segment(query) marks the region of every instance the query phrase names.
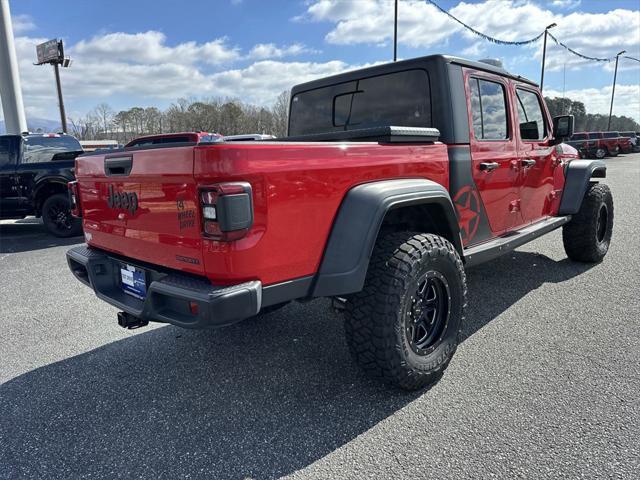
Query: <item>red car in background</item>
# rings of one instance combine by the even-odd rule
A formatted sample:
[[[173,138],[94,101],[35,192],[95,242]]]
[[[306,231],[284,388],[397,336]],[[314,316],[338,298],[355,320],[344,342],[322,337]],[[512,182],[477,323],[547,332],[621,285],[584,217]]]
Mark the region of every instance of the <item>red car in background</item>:
[[[633,150],[633,145],[630,138],[623,136],[617,131],[612,131],[608,132],[603,133],[605,139],[607,138],[611,139],[615,138],[618,142],[619,152],[624,153],[631,153]]]
[[[220,141],[223,136],[217,133],[201,132],[179,132],[177,133],[168,133],[151,135],[139,137],[134,139],[125,145],[125,148],[130,147],[147,147],[155,145],[163,145],[177,143],[195,143]]]
[[[589,140],[601,140],[597,142],[596,151],[596,158],[602,158],[605,156],[616,156],[619,154],[620,150],[618,139],[619,134],[614,137],[605,137],[605,132],[589,132]]]

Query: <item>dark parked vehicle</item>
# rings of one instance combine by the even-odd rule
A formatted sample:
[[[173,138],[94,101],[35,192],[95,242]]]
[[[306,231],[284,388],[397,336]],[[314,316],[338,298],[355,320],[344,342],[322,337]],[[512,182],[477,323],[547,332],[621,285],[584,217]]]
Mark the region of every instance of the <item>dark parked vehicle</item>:
[[[74,180],[74,168],[75,158],[82,153],[82,147],[75,137],[64,134],[25,134],[21,135],[0,135],[0,219],[19,219],[29,215],[42,216],[45,227],[52,234],[61,237],[68,237],[78,235],[82,232],[81,220],[71,217],[67,183]]]
[[[592,157],[602,158],[606,155],[603,149],[599,152],[601,156],[598,156],[598,140],[589,140],[589,133],[585,132],[577,132],[572,135],[569,140],[565,142],[575,148],[579,153],[581,158],[594,158]]]

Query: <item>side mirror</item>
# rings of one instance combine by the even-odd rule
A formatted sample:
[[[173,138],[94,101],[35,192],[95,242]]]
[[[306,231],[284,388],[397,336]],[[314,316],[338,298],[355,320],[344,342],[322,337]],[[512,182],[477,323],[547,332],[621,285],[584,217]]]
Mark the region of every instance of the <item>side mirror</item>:
[[[556,143],[560,143],[569,138],[573,135],[574,131],[574,115],[561,115],[553,118],[553,136]]]

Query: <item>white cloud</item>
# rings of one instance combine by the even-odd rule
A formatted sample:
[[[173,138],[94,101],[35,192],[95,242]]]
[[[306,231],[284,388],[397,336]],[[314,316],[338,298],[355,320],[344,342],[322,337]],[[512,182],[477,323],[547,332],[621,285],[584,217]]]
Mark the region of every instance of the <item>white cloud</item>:
[[[449,10],[451,14],[480,32],[506,41],[517,41],[536,37],[548,24],[557,23],[552,33],[575,50],[594,57],[611,57],[624,48],[633,55],[640,55],[640,10],[617,9],[604,13],[573,12],[568,14],[555,13],[529,0],[486,0],[480,3],[460,2]],[[348,2],[337,0],[315,0],[308,7],[303,19],[308,21],[327,22],[334,25],[325,38],[327,42],[338,44],[360,44],[383,45],[393,38],[393,3],[389,0],[363,0]],[[399,3],[399,43],[404,46],[420,48],[446,44],[448,40],[460,35],[475,42],[479,38],[422,0],[406,0]],[[586,65],[585,61],[576,56],[570,54],[550,41],[548,45],[547,68],[551,70],[562,68],[565,62],[571,67]],[[529,48],[535,49],[532,56],[537,59],[541,58],[542,42],[537,42]],[[570,0],[556,0],[555,6],[570,6]],[[471,46],[468,50],[471,55],[480,48]]]
[[[152,64],[163,64],[167,63],[188,64],[201,63],[218,64],[235,60],[241,56],[238,48],[227,46],[227,38],[220,38],[205,43],[187,42],[179,44],[173,47],[166,45],[166,37],[163,33],[156,31],[148,31],[140,33],[132,34],[118,32],[94,37],[88,41],[83,40],[77,43],[72,49],[73,53],[95,61],[112,61],[116,59],[121,62]]]
[[[576,8],[581,4],[581,0],[553,0],[551,3],[552,6],[557,8],[564,9],[572,9]]]
[[[318,52],[300,43],[285,45],[262,43],[243,51],[226,38],[217,38],[207,42],[185,42],[172,45],[163,33],[155,31],[136,33],[109,33],[67,44],[66,52],[75,60],[72,67],[62,71],[63,90],[69,111],[84,112],[86,105],[105,101],[117,103],[123,99],[143,105],[164,104],[179,97],[228,96],[263,105],[269,105],[279,93],[297,83],[343,71],[354,66],[341,61],[284,61],[287,57]],[[631,56],[640,57],[640,35],[630,34],[630,26],[640,25],[640,12],[620,9],[601,14],[574,13],[558,15],[526,0],[487,0],[480,4],[460,2],[451,12],[481,31],[506,39],[530,38],[554,20],[559,26],[552,31],[576,50],[598,56],[610,56],[625,48]],[[320,0],[309,3],[303,20],[330,23],[327,42],[377,45],[389,42],[393,34],[393,24],[389,20],[393,4],[391,0],[364,0],[352,1]],[[464,32],[460,26],[422,0],[405,0],[400,3],[400,40],[403,45],[420,47],[445,44],[454,35],[463,35],[468,46],[462,54],[477,58],[484,55],[490,44]],[[25,101],[29,115],[55,118],[57,106],[52,69],[48,66],[34,67],[35,45],[48,39],[23,36],[15,38]],[[582,68],[580,60],[564,53],[550,41],[546,69],[561,69],[567,59],[567,68]],[[513,52],[529,61],[540,56],[540,43],[529,49],[519,49]],[[620,108],[630,109],[636,119],[640,116],[632,110],[635,104],[621,93]],[[621,69],[638,68],[637,62],[621,61]],[[30,18],[24,17],[22,28],[29,28]],[[518,61],[518,57],[509,57],[507,65]]]
[[[357,67],[349,65],[341,61],[332,61],[320,63],[308,62],[287,62],[267,60],[254,63],[245,68],[225,71],[211,75],[213,94],[221,96],[237,97],[246,102],[264,105],[271,105],[278,94],[283,91],[290,89],[293,85],[315,79],[340,73]]]
[[[278,60],[257,60],[245,67],[210,72],[201,65],[210,60],[187,52],[186,43],[171,47],[164,46],[164,36],[147,32],[139,35],[121,34],[108,34],[105,43],[98,37],[73,45],[69,45],[67,49],[74,61],[71,68],[61,70],[63,91],[70,115],[87,112],[74,106],[80,103],[95,104],[124,96],[136,98],[135,102],[141,105],[172,101],[180,97],[234,97],[250,103],[270,106],[281,91],[290,89],[294,84],[338,73],[351,67],[343,61],[316,62],[289,62]],[[50,66],[34,66],[35,45],[47,39],[16,36],[16,47],[27,115],[33,117],[56,118],[57,110],[53,72]],[[295,44],[287,47],[261,46],[252,50],[255,54],[281,56],[294,54],[307,47]],[[124,39],[131,49],[122,52],[122,44],[115,47],[115,52],[106,46],[116,39]],[[154,45],[161,47],[150,53],[136,43],[136,39],[144,46]],[[232,50],[233,58],[246,59],[239,50]],[[211,47],[210,43],[194,46],[201,52]]]
[[[30,15],[22,14],[17,15],[12,15],[12,26],[14,34],[19,34],[35,29],[36,25]]]
[[[558,26],[551,31],[559,40],[580,53],[599,58],[610,58],[623,49],[633,56],[640,54],[640,10],[633,11],[622,9],[618,9],[603,13],[595,14],[589,13],[575,12],[563,17],[558,23]],[[547,68],[557,70],[563,68],[564,62],[570,68],[594,65],[594,63],[580,58],[568,52],[551,41],[548,45],[547,60],[548,58]],[[613,64],[600,64],[609,69],[613,68]]]
[[[326,41],[333,44],[354,44],[363,43],[383,45],[393,38],[393,2],[386,0],[361,0],[354,2],[348,2],[337,0],[321,0],[309,5],[305,16],[305,20],[330,22],[336,25],[325,37]],[[398,41],[413,47],[434,45],[444,40],[457,30],[458,26],[432,6],[421,0],[406,0],[399,3],[398,22]]]
[[[588,113],[608,115],[610,106],[612,87],[608,86],[601,88],[572,89],[564,92],[564,96],[572,100],[584,103]],[[615,92],[613,113],[616,115],[623,115],[633,118],[640,123],[640,85],[617,85]],[[549,89],[545,89],[544,94],[549,97],[563,97],[563,92]]]
[[[256,44],[251,50],[248,58],[259,59],[280,58],[304,54],[312,54],[319,53],[319,50],[311,49],[300,43],[296,43],[286,46],[279,47],[272,43],[268,43],[264,44]]]
[[[483,42],[476,42],[468,47],[464,48],[460,53],[466,57],[472,58],[476,58],[482,55],[486,52],[485,46]]]

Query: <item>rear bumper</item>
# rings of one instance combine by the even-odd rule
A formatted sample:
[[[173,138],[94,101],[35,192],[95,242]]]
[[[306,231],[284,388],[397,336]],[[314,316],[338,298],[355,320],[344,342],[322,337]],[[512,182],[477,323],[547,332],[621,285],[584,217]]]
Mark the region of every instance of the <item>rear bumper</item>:
[[[219,327],[232,324],[257,314],[261,310],[262,286],[260,281],[252,281],[227,287],[213,286],[207,280],[174,273],[168,273],[145,266],[141,266],[147,273],[147,295],[143,301],[122,291],[120,280],[120,266],[128,261],[114,257],[100,250],[80,245],[67,251],[67,260],[70,270],[79,281],[91,287],[99,298],[127,313],[143,320],[169,323],[186,328],[200,328]],[[191,313],[190,302],[197,303],[197,313]]]

